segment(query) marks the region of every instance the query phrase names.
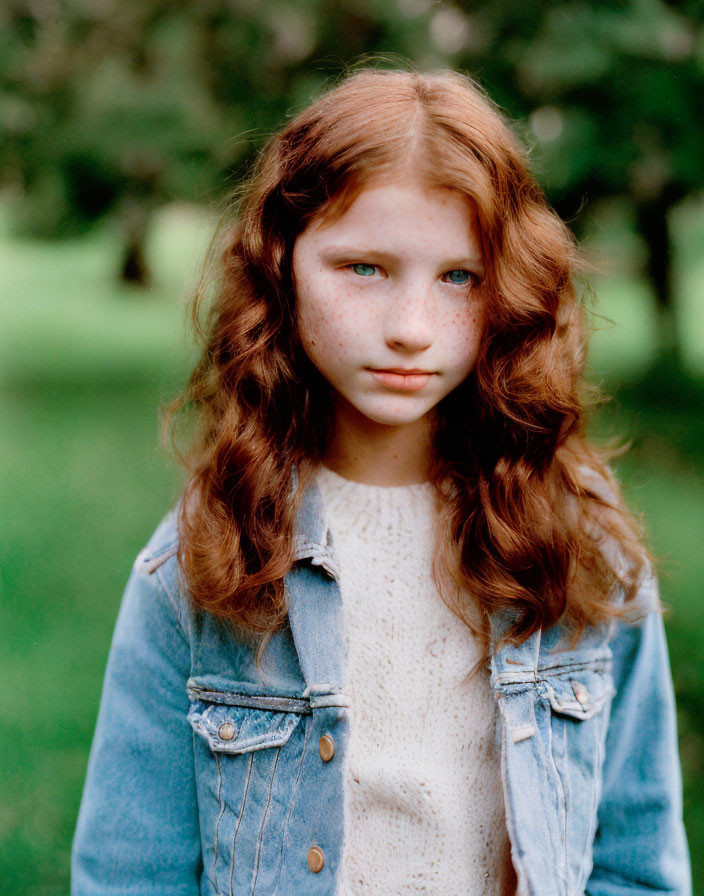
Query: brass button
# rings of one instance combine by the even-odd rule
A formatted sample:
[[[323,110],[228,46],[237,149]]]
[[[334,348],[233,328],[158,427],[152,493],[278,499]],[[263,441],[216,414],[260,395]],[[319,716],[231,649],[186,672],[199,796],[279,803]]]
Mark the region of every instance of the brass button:
[[[225,741],[229,741],[233,739],[235,735],[236,731],[235,726],[231,722],[227,721],[219,726],[218,733],[221,739]]]
[[[326,734],[320,737],[319,748],[320,755],[323,761],[326,762],[330,761],[333,757],[335,752],[335,746],[333,738]]]
[[[307,857],[307,863],[309,868],[312,872],[317,873],[321,871],[324,865],[324,858],[322,850],[318,847],[314,846],[309,849]]]
[[[588,689],[579,681],[572,681],[572,688],[578,702],[584,707],[589,703],[589,697],[590,697]]]

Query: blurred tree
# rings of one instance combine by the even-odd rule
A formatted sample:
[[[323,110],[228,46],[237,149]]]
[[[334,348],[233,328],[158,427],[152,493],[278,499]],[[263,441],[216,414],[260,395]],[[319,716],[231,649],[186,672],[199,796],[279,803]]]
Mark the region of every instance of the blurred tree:
[[[0,110],[5,138],[2,159],[3,180],[12,185],[21,201],[16,204],[15,223],[18,230],[49,237],[74,234],[110,213],[120,214],[125,240],[122,277],[140,283],[146,282],[147,270],[142,248],[151,209],[170,198],[203,198],[198,185],[214,186],[219,169],[213,162],[214,150],[226,143],[231,130],[191,69],[198,70],[198,60],[193,58],[187,20],[172,13],[170,3],[96,2],[60,4],[54,0],[19,0],[0,9],[0,33],[7,52],[0,53]]]
[[[704,131],[695,124],[695,112],[704,83],[704,16],[700,2],[665,3],[661,0],[566,0],[545,4],[537,0],[487,0],[456,4],[435,0],[181,0],[32,0],[9,0],[0,9],[0,120],[6,137],[0,156],[0,179],[16,189],[16,228],[49,236],[74,232],[109,214],[120,214],[124,235],[123,277],[143,284],[149,275],[142,248],[152,208],[170,199],[208,200],[244,174],[263,139],[332,77],[364,55],[397,54],[424,68],[455,66],[477,75],[531,145],[534,164],[553,204],[577,227],[584,202],[613,195],[627,198],[647,248],[648,267],[662,314],[664,344],[676,344],[672,305],[668,212],[674,203],[704,185]]]
[[[579,228],[579,215],[586,202],[604,197],[623,196],[632,207],[636,226],[646,245],[647,270],[658,302],[662,348],[676,351],[679,344],[672,301],[671,244],[667,215],[674,204],[704,186],[704,131],[696,121],[704,84],[704,7],[699,3],[666,3],[655,0],[596,0],[543,4],[535,0],[519,4],[494,0],[474,5],[447,33],[455,40],[460,28],[466,37],[452,62],[480,74],[482,81],[505,108],[528,123],[522,130],[533,147],[534,166],[557,210]]]

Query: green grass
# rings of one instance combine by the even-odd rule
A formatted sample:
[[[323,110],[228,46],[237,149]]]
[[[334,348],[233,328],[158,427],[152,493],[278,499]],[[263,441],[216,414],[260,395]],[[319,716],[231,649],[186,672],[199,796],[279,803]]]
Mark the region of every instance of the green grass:
[[[0,242],[3,302],[0,308],[1,357],[0,498],[0,628],[3,632],[0,752],[5,758],[0,800],[0,874],[5,894],[67,894],[70,848],[109,642],[121,595],[133,558],[178,493],[179,473],[159,447],[158,405],[179,391],[193,357],[184,334],[185,260],[196,272],[204,237],[202,224],[176,209],[163,218],[153,246],[155,285],[145,293],[115,286],[113,274],[118,260],[110,230],[77,243],[46,245]]]
[[[151,241],[155,285],[145,293],[115,286],[113,275],[119,261],[110,229],[78,242],[47,245],[0,239],[0,470],[0,629],[4,634],[0,663],[1,754],[4,758],[0,792],[0,876],[6,896],[67,894],[70,848],[113,624],[132,560],[179,491],[180,473],[159,447],[157,407],[182,385],[194,357],[184,334],[184,297],[198,267],[209,225],[198,215],[176,207],[162,214]],[[698,297],[704,287],[704,268],[695,247],[704,243],[704,214],[693,205],[677,214],[679,298],[689,375],[660,362],[654,366],[657,326],[647,287],[626,268],[615,267],[609,279],[598,283],[601,311],[617,323],[595,333],[591,359],[597,378],[618,393],[594,423],[599,434],[622,433],[634,437],[633,450],[616,464],[630,502],[646,516],[652,549],[663,558],[662,594],[672,609],[667,624],[678,703],[686,817],[695,869],[695,892],[704,893],[704,720],[704,661],[699,643],[704,629],[704,603],[700,599],[704,560],[699,544],[704,525],[704,459],[703,418],[704,320]],[[600,239],[607,244],[619,235],[606,227]]]

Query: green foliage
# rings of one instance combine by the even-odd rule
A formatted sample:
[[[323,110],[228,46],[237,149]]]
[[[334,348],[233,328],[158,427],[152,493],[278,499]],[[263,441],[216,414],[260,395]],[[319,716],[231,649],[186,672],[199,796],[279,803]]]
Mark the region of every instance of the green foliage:
[[[134,197],[152,207],[170,199],[201,199],[244,172],[255,148],[291,109],[304,104],[323,83],[363,57],[399,54],[423,67],[456,66],[477,74],[513,118],[528,120],[525,136],[535,147],[536,166],[553,200],[573,215],[583,198],[623,193],[640,202],[666,190],[678,198],[704,183],[704,135],[693,119],[704,81],[704,35],[701,12],[695,4],[670,6],[660,0],[537,2],[480,2],[465,10],[461,5],[427,0],[378,0],[369,4],[344,0],[251,0],[165,3],[158,0],[62,4],[17,0],[0,11],[0,26],[5,53],[0,55],[0,115],[7,138],[0,160],[1,178],[19,191],[17,226],[44,235],[75,231]]]

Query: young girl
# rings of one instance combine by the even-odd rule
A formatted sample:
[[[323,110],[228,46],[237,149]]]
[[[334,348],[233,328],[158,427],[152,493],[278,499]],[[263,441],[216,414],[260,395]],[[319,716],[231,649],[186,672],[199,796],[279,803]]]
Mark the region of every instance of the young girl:
[[[585,317],[571,280],[579,262],[573,240],[527,171],[524,155],[494,106],[473,82],[459,74],[360,70],[304,111],[267,144],[241,202],[238,227],[227,226],[202,357],[183,397],[200,419],[184,496],[137,558],[117,621],[73,849],[73,894],[439,894],[689,894],[672,685],[655,581],[635,525],[603,456],[584,434]]]

